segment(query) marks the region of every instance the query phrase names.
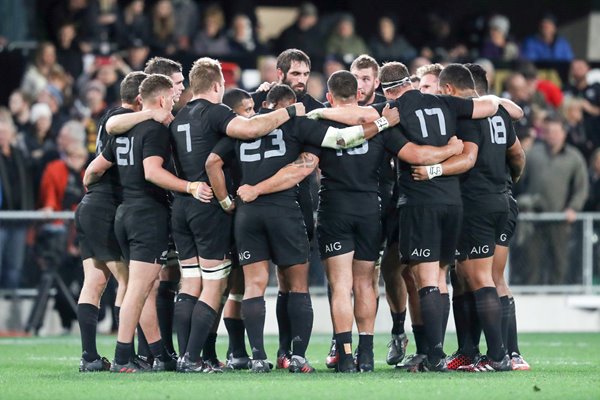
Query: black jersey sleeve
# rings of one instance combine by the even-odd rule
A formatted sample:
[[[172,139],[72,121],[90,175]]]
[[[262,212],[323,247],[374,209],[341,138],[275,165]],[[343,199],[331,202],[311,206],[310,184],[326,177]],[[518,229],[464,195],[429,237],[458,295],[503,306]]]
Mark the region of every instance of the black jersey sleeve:
[[[230,107],[224,104],[217,104],[212,107],[208,116],[210,119],[210,124],[212,128],[216,131],[225,133],[228,125],[231,121],[233,119],[237,116]]]
[[[504,107],[500,106],[498,112],[502,117],[505,121],[507,142],[507,148],[510,148],[516,141],[517,137],[513,122],[508,111]]]
[[[473,99],[467,98],[462,98],[453,96],[443,95],[439,95],[438,97],[445,102],[451,111],[455,114],[457,118],[472,118],[474,106]]]
[[[235,140],[229,137],[225,137],[220,140],[213,148],[211,152],[219,156],[227,166],[231,164],[235,158]]]
[[[459,119],[457,122],[457,131],[456,133],[459,139],[473,143],[477,145],[477,146],[481,146],[481,134],[482,130],[480,125],[482,122],[481,120],[463,119]]]
[[[115,146],[114,140],[108,140],[110,141],[106,144],[101,153],[106,160],[112,163],[115,163],[114,144]]]
[[[325,137],[326,133],[330,126],[322,122],[311,120],[305,117],[294,117],[295,127],[294,125],[295,132],[300,142],[315,146],[320,147]]]
[[[402,132],[398,127],[393,127],[383,131],[378,135],[382,135],[385,149],[394,155],[397,155],[400,150],[409,142]]]
[[[158,123],[152,126],[146,133],[144,136],[143,150],[142,157],[143,159],[154,156],[159,156],[165,161],[169,161],[170,150],[169,129]]]

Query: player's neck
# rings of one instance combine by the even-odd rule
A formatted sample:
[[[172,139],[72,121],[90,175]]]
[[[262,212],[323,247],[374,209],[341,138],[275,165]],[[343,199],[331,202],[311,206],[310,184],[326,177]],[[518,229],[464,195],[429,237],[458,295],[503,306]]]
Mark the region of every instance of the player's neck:
[[[192,101],[202,99],[210,102],[216,104],[220,103],[219,99],[217,94],[207,93],[200,93],[198,94],[193,96],[190,101]]]
[[[471,89],[468,89],[464,90],[457,90],[456,92],[456,96],[466,98],[474,97],[478,97],[478,95],[476,91]]]

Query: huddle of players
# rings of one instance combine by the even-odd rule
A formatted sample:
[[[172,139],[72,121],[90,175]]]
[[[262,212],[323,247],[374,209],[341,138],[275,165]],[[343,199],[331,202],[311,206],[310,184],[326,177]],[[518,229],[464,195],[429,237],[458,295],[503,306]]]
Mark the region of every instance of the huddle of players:
[[[154,359],[153,370],[176,369],[183,372],[203,372],[219,370],[199,356],[216,322],[231,269],[230,254],[232,224],[240,263],[244,269],[244,295],[238,279],[228,298],[235,304],[225,310],[225,322],[230,334],[229,362],[233,368],[243,368],[249,361],[244,344],[244,326],[252,348],[251,370],[266,373],[271,367],[264,352],[263,333],[265,312],[264,293],[268,279],[268,259],[278,265],[279,290],[277,314],[282,336],[277,364],[297,373],[315,371],[304,357],[312,328],[312,311],[307,281],[308,238],[295,187],[319,164],[323,175],[317,231],[332,293],[331,306],[338,355],[337,370],[343,372],[357,371],[351,353],[352,292],[355,296],[354,313],[359,328],[358,371],[373,370],[373,327],[376,308],[373,280],[381,239],[378,191],[380,165],[386,151],[400,158],[400,190],[407,205],[400,208],[401,260],[414,267],[429,350],[416,368],[423,370],[443,370],[438,302],[435,297],[439,275],[439,262],[453,259],[461,212],[457,177],[440,177],[430,182],[417,182],[409,166],[431,164],[463,156],[463,142],[452,138],[457,117],[487,117],[497,113],[498,98],[463,100],[451,97],[422,96],[411,89],[407,70],[401,63],[389,63],[382,70],[384,93],[394,98],[407,94],[396,102],[403,136],[390,130],[375,134],[398,122],[398,114],[383,106],[352,112],[352,121],[345,119],[350,107],[357,107],[357,81],[351,73],[341,71],[330,78],[328,99],[342,122],[360,123],[370,119],[373,123],[353,126],[319,123],[299,117],[305,108],[295,103],[297,93],[305,105],[311,101],[300,81],[310,73],[310,59],[297,49],[280,54],[281,81],[290,83],[295,92],[282,84],[270,89],[262,115],[249,119],[238,116],[221,104],[224,88],[219,63],[210,59],[198,59],[189,75],[193,98],[169,125],[177,178],[163,167],[169,158],[169,135],[159,122],[167,120],[177,93],[171,80],[158,74],[147,78],[140,84],[143,111],[125,121],[126,133],[110,141],[85,173],[90,197],[115,162],[123,185],[123,202],[116,211],[115,230],[129,264],[129,282],[121,310],[118,340],[112,372],[134,372],[147,368],[132,352],[133,336],[138,320]],[[160,271],[159,257],[166,252],[169,220],[164,189],[174,191],[171,225],[181,262],[181,287],[174,311],[181,356],[175,365],[171,351],[163,345],[157,324],[155,301],[145,301]],[[83,356],[79,370],[100,370],[108,366],[85,338],[82,328]],[[453,168],[452,160],[426,168],[428,177],[461,173],[460,167]],[[243,201],[231,202],[232,176],[238,175],[238,197]],[[108,276],[98,252],[87,257],[95,261],[90,269],[100,269]],[[432,232],[419,232],[424,218],[439,228]],[[506,129],[495,142],[506,146]],[[329,110],[316,110],[312,116],[325,116]],[[488,351],[490,364],[499,358]],[[441,234],[448,225],[455,234]],[[237,207],[234,224],[230,214]]]

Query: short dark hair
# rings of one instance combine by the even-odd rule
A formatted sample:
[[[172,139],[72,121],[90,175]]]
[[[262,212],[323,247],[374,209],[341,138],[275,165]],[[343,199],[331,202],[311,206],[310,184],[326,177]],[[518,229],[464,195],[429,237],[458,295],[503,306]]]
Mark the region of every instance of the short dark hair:
[[[243,100],[252,98],[251,96],[247,91],[238,88],[234,88],[229,90],[224,94],[222,102],[228,106],[232,109],[234,109],[240,105]]]
[[[165,75],[170,77],[173,73],[182,72],[182,66],[180,63],[170,59],[162,57],[154,57],[148,61],[144,70],[145,74],[160,74]]]
[[[293,48],[294,49],[288,49],[279,54],[277,58],[277,63],[276,67],[281,70],[284,74],[287,74],[291,67],[293,61],[306,63],[309,69],[311,69],[311,62],[309,57],[306,53],[301,50]]]
[[[387,83],[392,82],[399,81],[405,78],[409,78],[410,74],[407,68],[403,63],[394,61],[390,62],[384,63],[380,70],[379,74],[379,78],[382,83]]]
[[[481,65],[471,63],[463,64],[471,73],[475,84],[475,88],[478,94],[482,95],[487,94],[488,90],[488,85],[487,74]]]
[[[291,87],[285,84],[276,84],[271,88],[267,94],[266,99],[266,103],[276,105],[283,101],[289,100],[296,101],[296,95],[294,91],[293,91]]]
[[[140,71],[134,71],[127,74],[123,80],[120,85],[120,97],[122,102],[128,104],[134,104],[137,96],[138,96],[141,83],[148,77],[148,74]]]
[[[366,54],[362,54],[355,59],[350,66],[350,70],[355,69],[365,69],[370,68],[373,70],[375,77],[378,77],[379,71],[379,65],[376,60],[372,57]]]
[[[140,85],[139,90],[140,95],[143,101],[152,101],[160,92],[171,89],[175,86],[171,78],[165,75],[159,74],[153,74],[145,78]]]
[[[358,86],[357,80],[355,76],[351,73],[347,71],[342,70],[332,73],[327,82],[328,91],[330,92],[332,96],[339,100],[346,101],[356,97]]]
[[[460,90],[475,89],[475,85],[472,74],[466,67],[461,64],[454,63],[446,66],[441,72],[439,76],[439,82],[440,88],[447,84],[451,84]]]

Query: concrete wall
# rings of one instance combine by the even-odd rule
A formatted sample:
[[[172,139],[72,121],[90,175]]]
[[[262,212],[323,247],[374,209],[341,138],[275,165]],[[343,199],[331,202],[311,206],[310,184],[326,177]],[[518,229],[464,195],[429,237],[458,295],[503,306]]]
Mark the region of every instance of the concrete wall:
[[[517,318],[518,328],[520,332],[600,332],[600,304],[596,306],[595,310],[589,311],[581,308],[574,300],[582,299],[581,297],[569,295],[529,295],[516,295]],[[329,313],[327,298],[323,296],[314,296],[312,301],[315,312],[314,327],[314,333],[330,333],[332,328]],[[18,312],[8,299],[0,299],[0,332],[5,331],[9,328],[8,323],[12,320],[13,329]],[[40,334],[44,336],[61,334],[62,330],[57,313],[53,310],[51,300],[45,322]],[[376,323],[376,332],[386,334],[390,332],[391,326],[391,320],[387,303],[382,296]],[[275,296],[267,296],[267,311],[265,331],[268,334],[277,334],[277,328],[275,309]],[[21,323],[25,325],[32,304],[32,300],[23,300],[20,305]],[[111,328],[108,317],[99,326],[100,332],[106,332]],[[586,304],[600,303],[599,296],[594,296],[583,299]],[[452,313],[448,325],[448,331],[455,331]],[[410,319],[408,315],[405,328],[410,332]],[[226,333],[222,322],[219,330],[222,335]],[[75,321],[72,332],[76,333],[78,328]]]

